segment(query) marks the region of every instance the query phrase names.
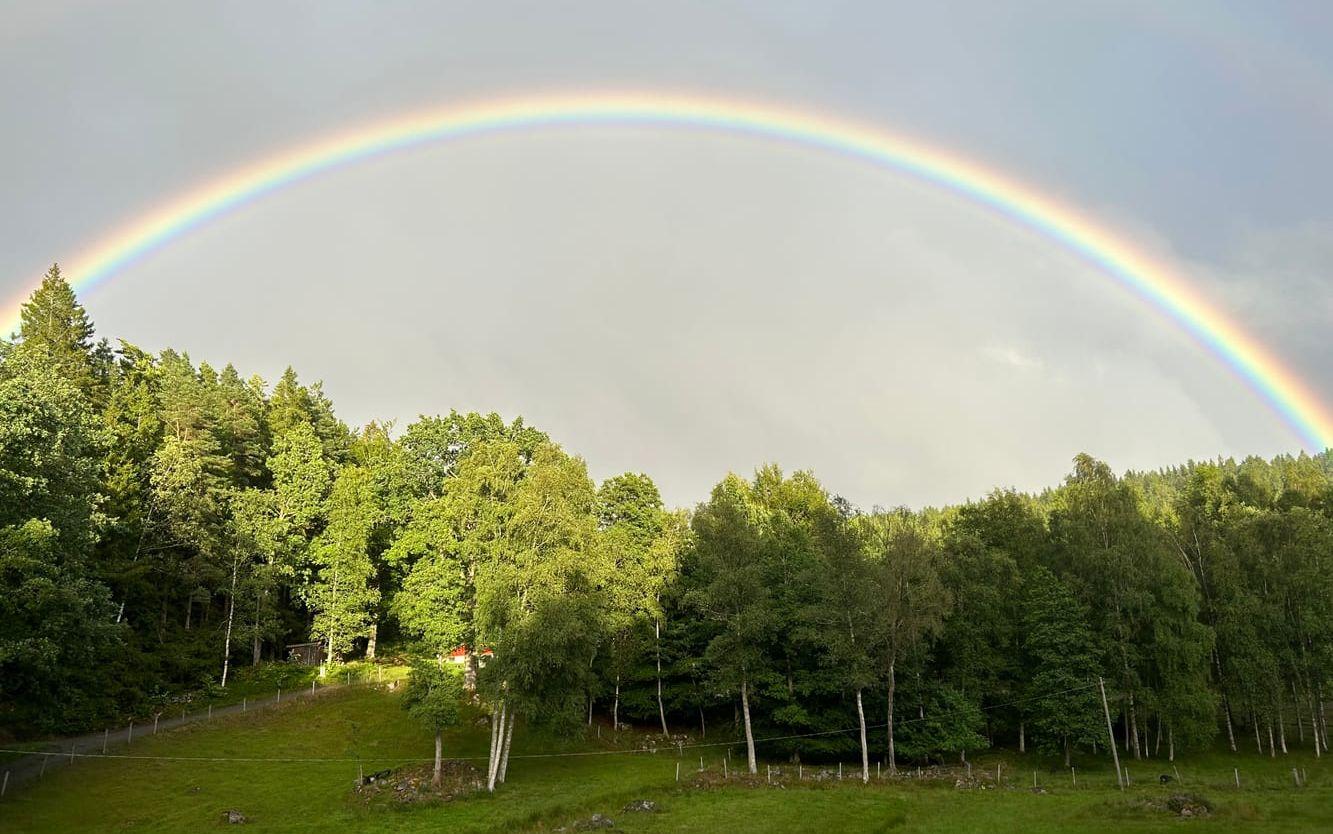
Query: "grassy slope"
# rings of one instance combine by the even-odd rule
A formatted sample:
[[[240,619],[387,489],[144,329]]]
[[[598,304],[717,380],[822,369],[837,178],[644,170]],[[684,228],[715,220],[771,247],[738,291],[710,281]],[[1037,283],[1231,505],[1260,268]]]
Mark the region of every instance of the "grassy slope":
[[[1069,789],[1065,773],[1038,772],[1051,792],[1038,796],[1025,789],[959,791],[947,785],[841,785],[704,789],[678,788],[674,780],[676,757],[663,754],[513,759],[506,788],[498,795],[410,809],[364,807],[350,795],[355,763],[171,762],[117,759],[81,760],[0,803],[0,831],[195,831],[216,825],[223,809],[238,808],[252,820],[246,831],[294,832],[339,830],[476,832],[552,828],[596,811],[613,816],[620,830],[648,832],[709,831],[910,831],[914,832],[1019,831],[1157,831],[1187,824],[1211,831],[1333,831],[1333,766],[1306,753],[1272,761],[1266,758],[1213,755],[1186,760],[1179,765],[1189,788],[1210,797],[1219,808],[1211,818],[1187,823],[1161,812],[1134,807],[1135,799],[1161,796],[1166,790],[1147,783],[1122,796],[1111,786],[1110,767],[1081,769],[1079,790]],[[398,708],[396,696],[371,689],[330,692],[313,704],[299,703],[185,728],[134,743],[132,755],[362,758],[366,771],[388,766],[377,759],[428,758],[432,742]],[[446,739],[447,755],[484,756],[488,734],[470,725]],[[516,735],[515,754],[589,748]],[[1030,787],[1034,760],[1015,756],[1004,759],[1013,782]],[[656,799],[663,812],[650,815],[623,814],[619,808],[636,797]],[[1291,789],[1290,767],[1307,767],[1311,786],[1301,791]],[[1234,764],[1239,764],[1247,789],[1226,788]],[[1146,781],[1162,763],[1130,765]],[[975,768],[993,773],[996,757],[977,759]],[[692,776],[699,757],[687,755],[683,775]],[[707,750],[708,765],[717,768],[722,753]]]

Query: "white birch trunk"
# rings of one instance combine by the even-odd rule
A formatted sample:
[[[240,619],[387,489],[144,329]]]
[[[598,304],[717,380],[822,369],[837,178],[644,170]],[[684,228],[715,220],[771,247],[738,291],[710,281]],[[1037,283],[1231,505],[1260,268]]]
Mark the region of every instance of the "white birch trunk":
[[[662,732],[663,736],[670,735],[665,718],[663,694],[661,658],[661,621],[656,619],[655,624],[656,658],[656,673],[657,699]]]
[[[238,558],[234,557],[228,614],[224,643],[224,660],[221,681],[221,686],[225,688],[229,672],[230,648],[235,606],[235,597],[238,567]]]
[[[744,728],[747,746],[747,761],[750,775],[757,774],[757,765],[754,741],[752,730],[750,711],[748,700],[748,680],[743,676],[742,683],[741,696],[743,712]]]
[[[1138,760],[1142,758],[1142,753],[1138,729],[1137,718],[1137,712],[1134,698],[1132,692],[1129,698],[1129,709],[1130,731],[1133,747],[1133,754],[1135,759]]]
[[[618,731],[619,726],[618,721],[618,712],[620,689],[620,676],[617,672],[615,684],[613,711],[613,731]]]
[[[862,766],[862,776],[863,782],[869,782],[868,755],[868,750],[866,726],[862,700],[862,690],[858,687],[856,691],[856,697],[857,711],[860,733],[860,739]]]
[[[887,713],[887,735],[889,768],[891,773],[897,773],[896,763],[894,729],[894,701],[896,686],[895,662],[889,662],[889,677],[887,698],[888,702]]]
[[[1224,694],[1224,712],[1229,748],[1232,753],[1238,752],[1229,700]]]
[[[439,789],[442,779],[442,731],[438,726],[436,729],[434,743],[434,766],[432,784],[434,788]]]
[[[515,721],[514,717],[510,716],[507,721],[507,725],[503,742],[498,775],[497,780],[499,784],[503,784],[506,778],[512,738]]]
[[[505,723],[506,707],[503,699],[499,705],[499,714],[492,719],[492,738],[488,765],[487,786],[488,792],[493,792],[499,763],[501,742],[505,731]]]

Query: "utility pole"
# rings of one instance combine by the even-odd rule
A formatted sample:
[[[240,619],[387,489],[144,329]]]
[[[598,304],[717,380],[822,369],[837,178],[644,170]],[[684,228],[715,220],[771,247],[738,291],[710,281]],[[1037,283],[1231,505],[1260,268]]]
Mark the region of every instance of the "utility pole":
[[[1119,763],[1114,733],[1104,686],[1104,680],[1099,676],[1098,681],[1099,689],[1104,710],[1108,733],[1109,744],[1113,757],[1117,778],[1117,783],[1120,789],[1124,790],[1124,783]]]

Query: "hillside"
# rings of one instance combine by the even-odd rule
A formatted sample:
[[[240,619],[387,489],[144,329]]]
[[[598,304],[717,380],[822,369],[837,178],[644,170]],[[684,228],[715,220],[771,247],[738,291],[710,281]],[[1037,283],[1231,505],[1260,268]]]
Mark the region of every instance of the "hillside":
[[[763,777],[748,787],[721,775],[725,747],[642,753],[623,752],[610,745],[610,730],[590,732],[588,740],[563,742],[519,730],[507,783],[494,796],[478,793],[443,803],[406,803],[357,795],[353,786],[358,774],[386,768],[419,768],[431,755],[431,741],[400,707],[398,692],[373,685],[329,691],[317,699],[218,717],[110,749],[111,757],[82,758],[9,795],[0,805],[0,830],[29,832],[100,831],[194,832],[219,826],[227,809],[245,814],[245,831],[282,832],[336,831],[457,832],[552,830],[602,814],[614,820],[616,830],[651,832],[712,831],[805,831],[815,824],[828,831],[1104,831],[1110,819],[1120,831],[1160,830],[1181,824],[1176,814],[1160,806],[1179,792],[1196,793],[1211,801],[1215,810],[1198,824],[1208,831],[1319,831],[1333,828],[1333,767],[1304,753],[1280,759],[1216,753],[1190,757],[1176,762],[1184,785],[1161,786],[1152,782],[1158,771],[1172,772],[1164,760],[1127,764],[1137,783],[1123,795],[1115,789],[1110,767],[1098,760],[1079,761],[1077,789],[1057,761],[1012,753],[974,758],[972,784],[956,786],[965,771],[935,772],[937,778],[837,782],[834,764],[802,767],[799,784],[788,764],[769,786]],[[445,754],[484,763],[490,734],[476,714],[465,714],[468,720],[445,737]],[[656,802],[656,813],[624,812],[624,805],[639,798]],[[1296,790],[1289,772],[1292,766],[1306,770],[1308,786]],[[650,738],[622,732],[621,748],[629,748]],[[1242,790],[1231,785],[1233,766],[1242,772]],[[994,790],[995,764],[1001,764],[1002,789]],[[1034,772],[1043,792],[1032,791]],[[698,774],[700,752],[707,770]]]

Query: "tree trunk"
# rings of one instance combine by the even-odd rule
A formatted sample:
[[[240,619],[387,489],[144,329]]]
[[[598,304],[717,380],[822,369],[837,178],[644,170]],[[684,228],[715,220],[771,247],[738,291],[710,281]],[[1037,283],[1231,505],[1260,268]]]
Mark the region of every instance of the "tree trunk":
[[[252,636],[252,664],[257,666],[260,662],[262,653],[261,622],[262,592],[256,591],[256,599],[254,629]]]
[[[1251,715],[1251,720],[1258,752],[1261,756],[1263,752],[1263,747],[1258,718],[1256,714],[1252,708]]]
[[[1318,730],[1320,737],[1322,747],[1327,752],[1329,748],[1328,745],[1328,738],[1327,717],[1325,713],[1325,706],[1322,691],[1322,684],[1316,683],[1317,706]]]
[[[618,731],[618,712],[620,689],[620,676],[618,672],[616,676],[615,686],[613,708],[613,731]]]
[[[1282,701],[1279,694],[1276,704],[1277,720],[1278,740],[1281,751],[1284,755],[1288,755],[1288,750],[1285,733],[1285,719]]]
[[[1133,745],[1133,754],[1135,759],[1138,760],[1142,758],[1142,753],[1138,729],[1137,718],[1137,710],[1132,692],[1129,697],[1129,711],[1130,729]]]
[[[889,665],[889,676],[887,696],[887,720],[886,729],[888,749],[888,760],[890,773],[896,773],[896,763],[894,729],[894,699],[896,687],[895,663],[891,661]]]
[[[701,739],[706,738],[706,728],[705,715],[702,703],[700,703],[698,708],[700,721],[700,735]]]
[[[748,680],[744,675],[742,679],[741,696],[744,726],[747,748],[747,757],[749,773],[753,775],[757,773],[757,764],[748,698]]]
[[[434,743],[434,766],[432,782],[432,786],[436,789],[440,788],[442,780],[442,731],[438,726],[436,729]]]
[[[1312,738],[1314,750],[1316,758],[1320,758],[1322,745],[1319,730],[1317,714],[1315,710],[1316,706],[1314,691],[1309,690],[1312,731]]]
[[[489,793],[494,791],[497,777],[501,751],[501,747],[505,733],[506,705],[503,699],[499,705],[499,714],[492,719],[492,737],[488,768],[487,787]]]
[[[515,720],[515,716],[510,716],[507,721],[507,725],[503,742],[498,777],[498,783],[503,784],[505,781],[507,773],[507,767],[510,755],[511,744]]]
[[[858,721],[860,730],[860,740],[862,764],[862,776],[863,782],[869,782],[867,733],[862,700],[862,690],[858,687],[856,691],[856,700]]]
[[[1020,719],[1018,742],[1018,748],[1020,753],[1026,753],[1025,744],[1025,723]]]
[[[476,689],[478,670],[478,659],[471,646],[465,647],[464,680],[464,688],[467,693],[475,693]]]
[[[661,660],[661,621],[656,619],[655,625],[656,659],[656,675],[657,697],[662,732],[664,736],[670,735],[665,718],[663,695]]]
[[[1274,726],[1272,717],[1270,716],[1267,722],[1267,729],[1270,758],[1276,758],[1276,748],[1274,734]]]
[[[1160,714],[1157,717],[1157,724],[1155,744],[1153,750],[1153,756],[1159,756],[1163,733],[1162,732],[1162,718]]]
[[[1071,754],[1072,754],[1069,736],[1066,734],[1063,739],[1064,743],[1064,765],[1067,769],[1072,766]]]
[[[1237,745],[1234,730],[1231,706],[1228,698],[1224,693],[1223,697],[1225,722],[1228,738],[1229,748],[1232,753],[1237,752]]]
[[[1173,731],[1171,727],[1168,727],[1168,759],[1170,762],[1174,762],[1174,744]]]
[[[1296,684],[1296,682],[1293,678],[1291,685],[1292,686],[1293,706],[1298,732],[1298,744],[1304,744],[1304,734],[1303,719],[1301,711],[1301,701]]]
[[[227,621],[224,642],[224,660],[221,679],[221,685],[224,689],[228,679],[232,628],[234,618],[235,602],[235,596],[238,568],[238,558],[234,556]]]
[[[378,623],[373,621],[370,626],[366,651],[365,656],[366,660],[374,660],[376,655]]]

